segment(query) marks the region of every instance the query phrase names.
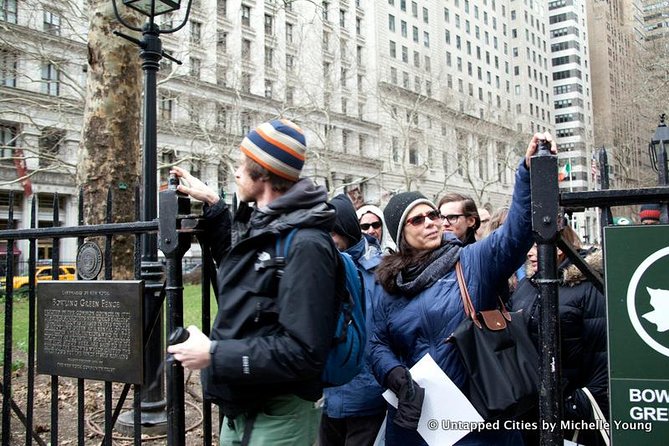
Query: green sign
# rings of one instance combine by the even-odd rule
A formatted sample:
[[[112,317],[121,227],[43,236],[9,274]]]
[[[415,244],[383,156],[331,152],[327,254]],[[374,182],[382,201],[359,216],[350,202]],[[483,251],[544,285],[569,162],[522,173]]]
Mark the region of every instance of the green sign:
[[[604,231],[606,294],[607,300],[610,391],[610,428],[613,444],[617,446],[636,445],[650,446],[667,444],[669,437],[669,225],[649,225],[645,226],[630,226],[606,227]]]

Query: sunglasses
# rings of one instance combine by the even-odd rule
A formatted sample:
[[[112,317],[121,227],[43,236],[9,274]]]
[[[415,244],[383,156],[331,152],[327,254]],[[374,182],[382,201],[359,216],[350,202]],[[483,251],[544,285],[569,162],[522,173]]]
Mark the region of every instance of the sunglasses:
[[[369,223],[364,223],[360,224],[360,226],[361,230],[366,231],[370,229],[370,227],[374,229],[379,229],[382,225],[381,221],[375,221],[377,222]]]
[[[424,223],[426,218],[430,219],[430,221],[437,221],[441,219],[440,211],[434,210],[423,214],[417,215],[406,220],[406,224],[410,224],[413,226],[418,226]]]

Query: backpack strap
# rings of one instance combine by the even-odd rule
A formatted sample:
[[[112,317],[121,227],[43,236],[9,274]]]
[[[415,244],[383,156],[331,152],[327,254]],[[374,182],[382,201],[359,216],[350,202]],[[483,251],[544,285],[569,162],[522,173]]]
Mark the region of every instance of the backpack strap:
[[[275,258],[273,264],[278,266],[277,275],[278,278],[281,278],[284,272],[283,268],[286,264],[286,260],[288,256],[290,246],[294,237],[298,230],[298,228],[293,228],[284,236],[283,234],[279,234],[276,240],[275,247]]]

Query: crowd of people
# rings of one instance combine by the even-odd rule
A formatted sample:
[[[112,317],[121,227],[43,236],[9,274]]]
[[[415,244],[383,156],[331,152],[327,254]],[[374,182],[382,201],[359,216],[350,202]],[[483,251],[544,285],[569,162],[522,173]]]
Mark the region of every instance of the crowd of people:
[[[534,280],[538,265],[532,235],[529,172],[541,139],[547,142],[554,154],[558,151],[550,134],[534,134],[516,170],[513,196],[509,205],[496,210],[479,208],[469,196],[448,192],[436,204],[418,191],[395,193],[383,208],[368,203],[356,209],[344,193],[329,200],[326,189],[299,175],[305,162],[306,142],[302,130],[289,120],[273,120],[251,131],[241,143],[241,161],[235,173],[239,205],[234,215],[214,190],[179,166],[171,171],[182,180],[178,190],[204,202],[205,232],[218,266],[218,313],[208,338],[197,327],[189,327],[190,338],[167,349],[187,369],[201,369],[204,396],[218,404],[223,415],[220,445],[322,445],[371,446],[383,438],[386,445],[426,445],[418,431],[425,390],[412,379],[410,370],[427,352],[456,385],[465,390],[469,378],[453,345],[445,341],[465,317],[454,267],[459,261],[476,310],[495,309],[500,297],[510,310],[523,309],[533,340],[538,343],[538,294]],[[604,297],[561,252],[559,304],[565,418],[592,421],[593,409],[584,392],[592,393],[603,412],[608,411],[605,305]],[[361,273],[365,296],[368,337],[363,370],[344,386],[324,388],[319,379],[336,321],[337,250],[349,254]],[[471,432],[456,444],[460,445],[538,445],[538,432],[503,429]],[[567,225],[561,233],[595,269],[601,269],[601,250],[581,248],[577,234]],[[276,238],[293,228],[299,228],[278,275]],[[583,432],[576,441],[584,445],[598,445],[601,440],[595,432]],[[397,408],[387,404],[381,394],[388,388],[398,396]],[[641,209],[642,222],[659,216],[659,207]]]

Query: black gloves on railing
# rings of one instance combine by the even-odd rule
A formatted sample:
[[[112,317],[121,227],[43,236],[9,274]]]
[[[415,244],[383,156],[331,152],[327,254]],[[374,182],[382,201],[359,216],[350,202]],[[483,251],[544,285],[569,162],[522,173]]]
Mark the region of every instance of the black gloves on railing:
[[[398,404],[397,411],[393,419],[393,423],[398,426],[406,429],[417,430],[418,424],[420,418],[425,392],[412,378],[409,370],[404,367],[398,366],[391,370],[387,377],[387,386],[398,396]]]

